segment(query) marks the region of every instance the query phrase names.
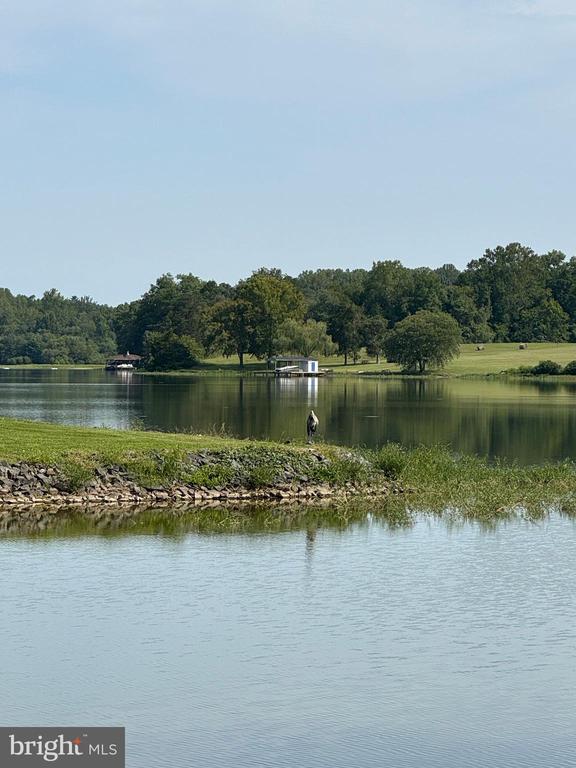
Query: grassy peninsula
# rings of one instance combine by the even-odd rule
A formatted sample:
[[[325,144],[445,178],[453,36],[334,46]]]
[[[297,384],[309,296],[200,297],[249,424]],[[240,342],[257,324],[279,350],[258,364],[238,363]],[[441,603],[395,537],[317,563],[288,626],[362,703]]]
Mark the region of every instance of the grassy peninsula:
[[[390,443],[377,450],[353,449],[320,443],[314,446],[234,439],[228,437],[75,427],[2,418],[0,422],[0,462],[7,464],[25,463],[50,468],[62,477],[69,492],[77,492],[110,468],[138,484],[159,489],[182,485],[193,488],[216,489],[239,487],[255,489],[318,486],[333,488],[353,488],[358,493],[376,491],[402,493],[403,503],[412,508],[449,512],[483,518],[493,518],[517,509],[534,515],[555,504],[567,509],[576,503],[576,466],[572,461],[528,467],[506,462],[489,463],[480,457],[453,454],[444,446],[408,449]]]

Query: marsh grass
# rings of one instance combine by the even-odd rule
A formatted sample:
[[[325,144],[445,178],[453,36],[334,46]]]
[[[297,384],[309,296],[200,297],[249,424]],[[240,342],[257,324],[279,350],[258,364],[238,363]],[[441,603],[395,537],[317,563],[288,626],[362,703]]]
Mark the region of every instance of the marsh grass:
[[[421,447],[408,451],[393,445],[382,448],[377,454],[375,462],[386,471],[392,471],[395,479],[402,485],[412,490],[410,497],[412,505],[435,512],[443,512],[448,509],[457,514],[476,518],[505,516],[512,510],[529,517],[538,517],[547,512],[554,504],[561,504],[567,511],[576,501],[576,465],[568,460],[561,463],[524,467],[512,462],[498,461],[491,463],[482,458],[468,455],[454,455],[445,447]]]

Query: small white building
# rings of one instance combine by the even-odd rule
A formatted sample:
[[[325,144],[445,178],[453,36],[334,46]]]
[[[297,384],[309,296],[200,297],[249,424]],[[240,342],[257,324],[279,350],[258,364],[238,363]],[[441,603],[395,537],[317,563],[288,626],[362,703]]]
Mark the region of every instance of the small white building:
[[[289,355],[282,355],[274,358],[270,361],[274,364],[274,373],[278,376],[318,376],[320,373],[318,360],[306,357]]]

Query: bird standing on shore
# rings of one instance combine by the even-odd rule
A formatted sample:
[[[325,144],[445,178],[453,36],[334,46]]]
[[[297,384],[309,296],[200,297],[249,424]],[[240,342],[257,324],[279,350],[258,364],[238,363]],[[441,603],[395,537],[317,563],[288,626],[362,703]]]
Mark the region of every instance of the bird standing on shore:
[[[312,409],[308,416],[306,425],[307,429],[308,444],[312,444],[313,440],[313,437],[317,430],[319,422],[320,421]]]

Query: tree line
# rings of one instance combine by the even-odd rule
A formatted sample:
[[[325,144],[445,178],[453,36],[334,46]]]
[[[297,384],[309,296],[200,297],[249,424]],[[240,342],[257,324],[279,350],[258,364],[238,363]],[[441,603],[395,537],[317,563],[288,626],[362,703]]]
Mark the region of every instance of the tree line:
[[[455,338],[474,343],[499,342],[576,341],[576,260],[556,250],[540,255],[518,242],[488,250],[461,271],[450,263],[438,268],[407,268],[396,260],[376,261],[370,269],[310,269],[293,278],[276,269],[261,269],[234,285],[205,281],[191,274],[161,276],[139,300],[113,307],[97,304],[87,297],[66,299],[56,290],[46,292],[41,298],[12,295],[7,289],[0,290],[0,363],[96,363],[118,350],[143,354],[152,369],[187,368],[212,355],[236,356],[241,366],[249,355],[264,361],[276,354],[329,355],[337,352],[347,363],[364,353],[377,359],[397,357],[400,334],[409,346],[415,330],[434,326]],[[410,366],[418,368],[422,361],[414,360]]]

